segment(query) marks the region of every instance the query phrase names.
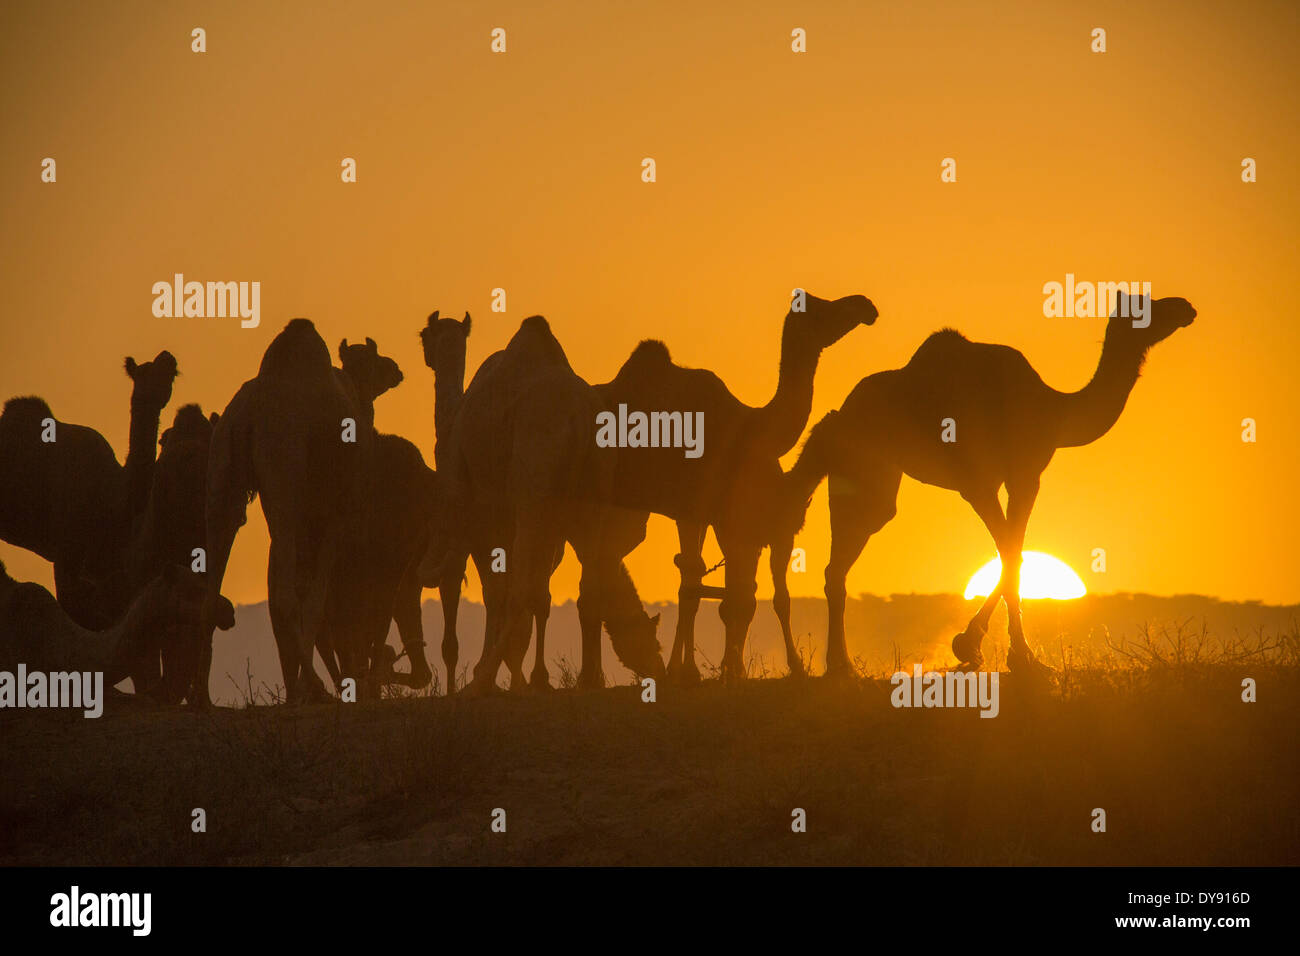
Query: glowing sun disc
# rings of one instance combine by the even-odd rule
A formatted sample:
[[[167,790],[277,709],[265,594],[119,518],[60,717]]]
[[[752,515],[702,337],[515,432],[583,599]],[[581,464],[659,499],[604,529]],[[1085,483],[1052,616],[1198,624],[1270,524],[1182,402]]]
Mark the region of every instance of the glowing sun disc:
[[[1064,562],[1046,553],[1024,550],[1020,579],[1020,598],[1025,599],[1052,599],[1063,600],[1076,599],[1087,595],[1086,587],[1078,575]],[[969,600],[976,597],[985,597],[995,589],[1000,578],[1002,569],[1000,557],[996,557],[973,574],[964,592],[964,599]]]

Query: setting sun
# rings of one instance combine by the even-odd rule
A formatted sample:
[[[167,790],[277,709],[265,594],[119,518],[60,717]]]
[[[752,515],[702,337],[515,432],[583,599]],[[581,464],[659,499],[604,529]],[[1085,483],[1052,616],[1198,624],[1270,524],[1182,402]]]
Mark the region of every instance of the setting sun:
[[[1087,592],[1085,585],[1078,575],[1066,564],[1053,556],[1040,552],[1024,551],[1021,569],[1020,594],[1022,599],[1049,599],[1066,600],[1083,597]],[[1001,575],[1001,557],[996,557],[974,573],[963,594],[966,600],[986,596],[996,587]]]

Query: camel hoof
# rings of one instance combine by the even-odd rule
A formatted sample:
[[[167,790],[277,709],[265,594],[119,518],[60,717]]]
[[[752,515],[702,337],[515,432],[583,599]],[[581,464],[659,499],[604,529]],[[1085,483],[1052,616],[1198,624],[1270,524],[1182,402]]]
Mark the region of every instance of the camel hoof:
[[[833,682],[845,682],[851,680],[856,676],[851,665],[847,661],[842,663],[829,663],[825,675],[827,679]]]
[[[702,678],[694,662],[688,665],[675,665],[668,668],[666,674],[667,681],[670,685],[683,686],[694,686],[701,683]]]
[[[805,668],[801,662],[797,661],[788,665],[789,672],[787,676],[796,681],[805,679],[808,676]]]
[[[479,678],[473,678],[460,689],[460,695],[471,698],[478,697],[485,697],[496,693],[497,689],[495,684]]]
[[[984,633],[978,631],[974,633],[969,629],[953,637],[951,647],[954,655],[961,663],[957,669],[964,670],[970,670],[977,669],[983,662],[983,656],[980,647]]]

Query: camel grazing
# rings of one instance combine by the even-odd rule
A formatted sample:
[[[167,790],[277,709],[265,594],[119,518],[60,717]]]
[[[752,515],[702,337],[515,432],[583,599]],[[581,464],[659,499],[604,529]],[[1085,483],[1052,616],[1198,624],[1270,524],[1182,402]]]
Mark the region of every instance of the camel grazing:
[[[327,645],[319,648],[337,687],[342,676],[371,679],[358,681],[369,696],[378,692],[378,683],[400,683],[414,687],[425,687],[433,676],[425,657],[422,630],[419,626],[420,602],[419,563],[425,552],[438,498],[435,472],[427,467],[417,447],[402,437],[372,431],[373,443],[363,497],[364,512],[359,539],[350,543],[352,561],[337,565],[330,589],[326,631]],[[367,420],[373,423],[374,399],[402,382],[402,374],[395,361],[379,354],[373,339],[367,338],[363,346],[342,342],[338,351],[342,372],[351,380]],[[386,642],[390,620],[396,619],[411,669],[408,675],[393,672]]]
[[[703,414],[705,434],[703,455],[690,459],[677,447],[622,449],[600,453],[617,459],[613,502],[624,507],[662,514],[676,520],[681,552],[674,558],[680,572],[678,621],[668,672],[677,680],[699,681],[694,655],[694,626],[705,568],[701,553],[707,528],[712,525],[725,559],[725,591],[719,610],[727,631],[722,673],[728,679],[744,678],[743,647],[754,611],[757,567],[762,548],[769,543],[768,519],[779,496],[781,477],[779,458],[794,447],[810,415],[814,376],[822,351],[860,325],[872,325],[879,313],[868,298],[856,294],[832,301],[805,294],[803,311],[790,310],[784,319],[778,385],[770,402],[758,408],[741,403],[712,371],[676,366],[662,342],[651,340],[640,343],[612,381],[596,387],[606,407]]]
[[[132,674],[140,657],[157,657],[161,645],[169,641],[197,644],[203,589],[201,582],[184,568],[171,565],[137,595],[120,622],[98,632],[79,626],[46,589],[34,583],[22,583],[11,579],[0,562],[0,669],[13,671],[20,662],[31,671],[55,672],[62,671],[103,672],[105,685],[110,687]]]
[[[102,583],[118,569],[120,554],[129,539],[133,520],[145,504],[151,483],[161,411],[169,400],[177,368],[175,357],[163,350],[153,361],[140,364],[127,357],[124,368],[133,382],[129,448],[125,468],[119,464],[110,444],[93,428],[56,421],[47,403],[36,397],[15,398],[6,403],[0,422],[0,539],[36,553],[54,564],[56,591],[67,613],[82,626],[100,629],[111,624],[126,606],[106,599]],[[54,441],[48,441],[47,421],[54,422]]]
[[[620,559],[644,537],[645,519],[609,506],[614,460],[596,455],[595,422],[604,407],[597,392],[574,372],[543,316],[526,318],[506,348],[485,360],[463,395],[446,464],[445,488],[460,523],[450,534],[467,544],[481,577],[488,620],[483,654],[476,667],[471,688],[480,693],[491,689],[502,662],[510,669],[512,691],[526,687],[523,666],[533,619],[543,619],[550,607],[549,579],[565,541],[571,543],[583,568],[578,610],[582,635],[581,687],[604,687],[600,639],[602,623],[608,628],[616,654],[634,673],[662,677],[663,664],[655,635],[658,619],[647,616]],[[508,562],[505,574],[493,570],[493,550],[502,549]]]
[[[206,514],[208,590],[204,606],[200,665],[189,698],[193,705],[207,706],[212,637],[220,588],[237,531],[246,519],[246,507],[259,492],[271,539],[268,567],[268,594],[270,614],[288,697],[293,702],[327,695],[313,668],[313,653],[321,636],[329,585],[349,542],[355,539],[364,511],[362,496],[372,439],[362,406],[349,379],[332,365],[329,349],[309,319],[292,319],[268,346],[256,376],[240,388],[216,423],[209,457]]]
[[[1170,297],[1151,301],[1147,328],[1134,328],[1130,309],[1117,307],[1107,326],[1100,361],[1090,382],[1078,392],[1062,393],[1046,385],[1020,352],[1007,346],[971,342],[950,328],[929,336],[904,368],[876,373],[861,380],[838,411],[831,412],[814,427],[786,481],[791,514],[782,545],[772,547],[771,566],[778,593],[777,606],[792,672],[798,662],[791,636],[786,573],[794,531],[800,527],[813,491],[828,474],[832,543],[824,580],[829,619],[827,675],[851,672],[844,633],[845,579],[869,538],[895,515],[897,491],[904,473],[924,483],[958,491],[986,525],[1002,558],[1001,581],[951,646],[964,669],[982,664],[981,641],[1000,597],[1007,602],[1011,645],[1007,664],[1014,670],[1036,663],[1024,637],[1020,613],[1019,578],[1023,542],[1042,473],[1058,449],[1091,444],[1115,425],[1151,347],[1192,322],[1197,312],[1185,299]],[[955,441],[942,440],[946,419],[955,427]],[[1005,514],[997,495],[1004,484],[1008,498]]]

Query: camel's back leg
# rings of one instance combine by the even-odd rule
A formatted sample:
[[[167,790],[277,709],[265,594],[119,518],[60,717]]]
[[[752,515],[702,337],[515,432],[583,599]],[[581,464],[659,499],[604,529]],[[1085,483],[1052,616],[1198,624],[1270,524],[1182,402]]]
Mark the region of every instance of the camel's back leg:
[[[787,578],[790,560],[793,549],[793,536],[782,536],[780,540],[772,543],[770,551],[769,561],[774,590],[772,604],[781,628],[787,657],[787,664],[791,677],[801,677],[806,675],[806,670],[794,643],[791,626],[791,604]]]
[[[298,638],[301,627],[301,611],[296,581],[297,576],[295,543],[285,534],[271,538],[268,559],[268,602],[273,634],[281,664],[286,700],[295,701],[298,696],[299,661]]]
[[[545,638],[550,609],[549,578],[559,566],[564,554],[564,546],[561,540],[551,560],[548,582],[544,596],[538,591],[534,591],[532,613],[536,631],[536,648],[533,668],[530,678],[530,686],[535,689],[550,690],[549,673],[545,663]]]
[[[847,574],[860,555],[868,539],[896,515],[896,501],[902,472],[892,465],[877,462],[860,464],[851,478],[832,473],[828,482],[831,528],[831,553],[825,571],[825,593],[828,606],[827,675],[848,674],[850,667],[844,624]]]
[[[467,556],[463,551],[456,550],[447,552],[440,566],[438,587],[444,625],[441,646],[441,650],[447,677],[446,691],[448,695],[455,693],[456,687],[459,650],[457,627],[461,589],[466,570]]]
[[[699,674],[694,657],[694,627],[700,601],[699,591],[706,568],[701,554],[708,525],[692,522],[678,521],[677,526],[679,541],[679,554],[673,559],[679,571],[678,615],[673,645],[669,658],[668,671],[675,681],[693,683],[699,682]]]
[[[404,649],[410,661],[410,686],[418,688],[427,686],[433,676],[426,655],[421,610],[422,585],[418,559],[409,565],[403,575],[394,599],[393,618],[396,622]]]

